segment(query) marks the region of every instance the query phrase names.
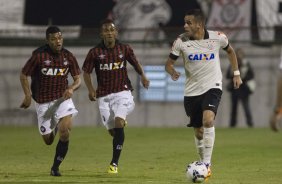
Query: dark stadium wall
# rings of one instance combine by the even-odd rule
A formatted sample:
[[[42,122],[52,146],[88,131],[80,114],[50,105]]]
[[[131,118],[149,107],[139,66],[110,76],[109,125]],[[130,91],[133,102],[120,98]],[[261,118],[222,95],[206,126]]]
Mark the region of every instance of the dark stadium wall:
[[[98,27],[101,20],[107,17],[111,12],[116,3],[116,0],[56,0],[41,1],[35,0],[26,0],[25,7],[24,24],[29,25],[45,25],[49,24],[62,25],[80,25],[84,28],[92,28]],[[172,16],[170,20],[167,25],[162,25],[172,27],[176,26],[183,26],[183,16],[185,12],[189,9],[200,8],[200,7],[196,0],[165,0],[171,8],[172,12]]]
[[[98,26],[101,19],[106,18],[111,10],[115,4],[113,0],[52,0],[45,1],[31,0],[26,0],[25,9],[24,20],[24,24],[33,25],[45,25],[49,24],[60,25],[80,25],[83,27],[94,27]]]
[[[197,2],[197,0],[188,0],[190,1],[184,0],[166,0],[167,2],[170,6],[172,10],[172,17],[170,21],[166,26],[171,27],[179,26],[183,26],[184,22],[184,21],[183,17],[186,11],[190,9],[194,9],[195,8],[200,9],[200,5]]]

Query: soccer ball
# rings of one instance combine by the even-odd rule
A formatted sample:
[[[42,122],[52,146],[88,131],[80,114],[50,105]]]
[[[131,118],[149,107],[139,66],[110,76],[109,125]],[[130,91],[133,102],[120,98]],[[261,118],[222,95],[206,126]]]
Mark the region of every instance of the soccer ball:
[[[188,179],[194,183],[200,183],[204,182],[206,177],[207,177],[208,173],[208,171],[206,166],[203,162],[197,161],[195,161],[189,164],[188,165],[186,169],[186,175]]]

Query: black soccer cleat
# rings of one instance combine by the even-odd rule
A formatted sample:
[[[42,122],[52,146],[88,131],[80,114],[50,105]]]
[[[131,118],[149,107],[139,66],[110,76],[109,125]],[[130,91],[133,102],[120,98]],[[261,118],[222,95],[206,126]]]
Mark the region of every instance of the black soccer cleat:
[[[57,168],[57,170],[53,169],[51,169],[50,175],[53,176],[61,176],[61,174]]]

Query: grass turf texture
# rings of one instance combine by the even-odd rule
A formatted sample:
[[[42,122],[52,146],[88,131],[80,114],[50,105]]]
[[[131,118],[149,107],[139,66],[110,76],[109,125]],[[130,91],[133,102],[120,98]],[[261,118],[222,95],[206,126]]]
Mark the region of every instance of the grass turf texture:
[[[49,146],[44,145],[42,139],[37,131],[37,127],[12,127],[2,126],[0,130],[0,183],[10,184],[13,183],[26,183],[30,184],[37,183],[43,184],[68,183],[98,183],[127,184],[174,184],[189,183],[185,175],[185,170],[188,163],[198,159],[194,145],[193,130],[189,128],[132,128],[128,127],[125,129],[126,137],[123,152],[121,156],[118,175],[110,175],[106,172],[108,168],[111,157],[111,138],[104,128],[90,127],[74,127],[71,133],[69,152],[60,169],[63,177],[51,177],[49,174],[58,137],[53,145]],[[282,150],[282,133],[274,133],[267,129],[232,129],[216,128],[216,139],[213,157],[212,178],[206,183],[213,184],[281,184],[282,180],[281,176]]]

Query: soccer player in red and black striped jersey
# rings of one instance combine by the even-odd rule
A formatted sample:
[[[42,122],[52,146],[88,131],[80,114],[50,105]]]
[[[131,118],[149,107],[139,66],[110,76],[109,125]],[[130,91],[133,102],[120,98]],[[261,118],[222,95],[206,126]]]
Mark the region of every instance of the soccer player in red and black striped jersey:
[[[50,175],[55,176],[61,176],[59,170],[59,166],[67,154],[69,142],[69,134],[72,124],[72,116],[76,115],[77,111],[71,98],[75,90],[79,87],[81,82],[80,75],[80,69],[77,60],[71,52],[63,48],[63,38],[62,33],[57,26],[49,26],[46,31],[46,38],[47,44],[36,49],[31,56],[22,69],[20,80],[25,96],[25,97],[20,107],[25,109],[29,107],[31,103],[31,98],[34,98],[37,114],[39,131],[43,138],[44,142],[48,145],[52,144],[57,131],[59,131],[59,135],[60,137],[57,146],[53,164]],[[68,84],[68,74],[72,74],[73,82],[71,85]],[[30,87],[28,78],[31,77],[31,87]]]
[[[107,19],[102,22],[100,29],[100,33],[102,40],[102,42],[90,50],[85,60],[82,68],[84,72],[83,77],[89,92],[89,99],[92,101],[96,101],[96,97],[98,100],[99,108],[101,116],[101,120],[113,138],[113,154],[108,173],[118,173],[117,167],[124,140],[124,127],[126,124],[126,116],[133,111],[135,105],[133,99],[131,92],[133,89],[128,76],[127,67],[128,63],[132,65],[137,73],[141,76],[141,80],[143,87],[148,88],[149,86],[149,81],[145,75],[142,66],[137,60],[132,48],[128,44],[124,44],[118,41],[117,36],[118,32],[113,20]],[[93,68],[95,70],[98,85],[96,91],[93,86],[90,74],[93,72]]]

